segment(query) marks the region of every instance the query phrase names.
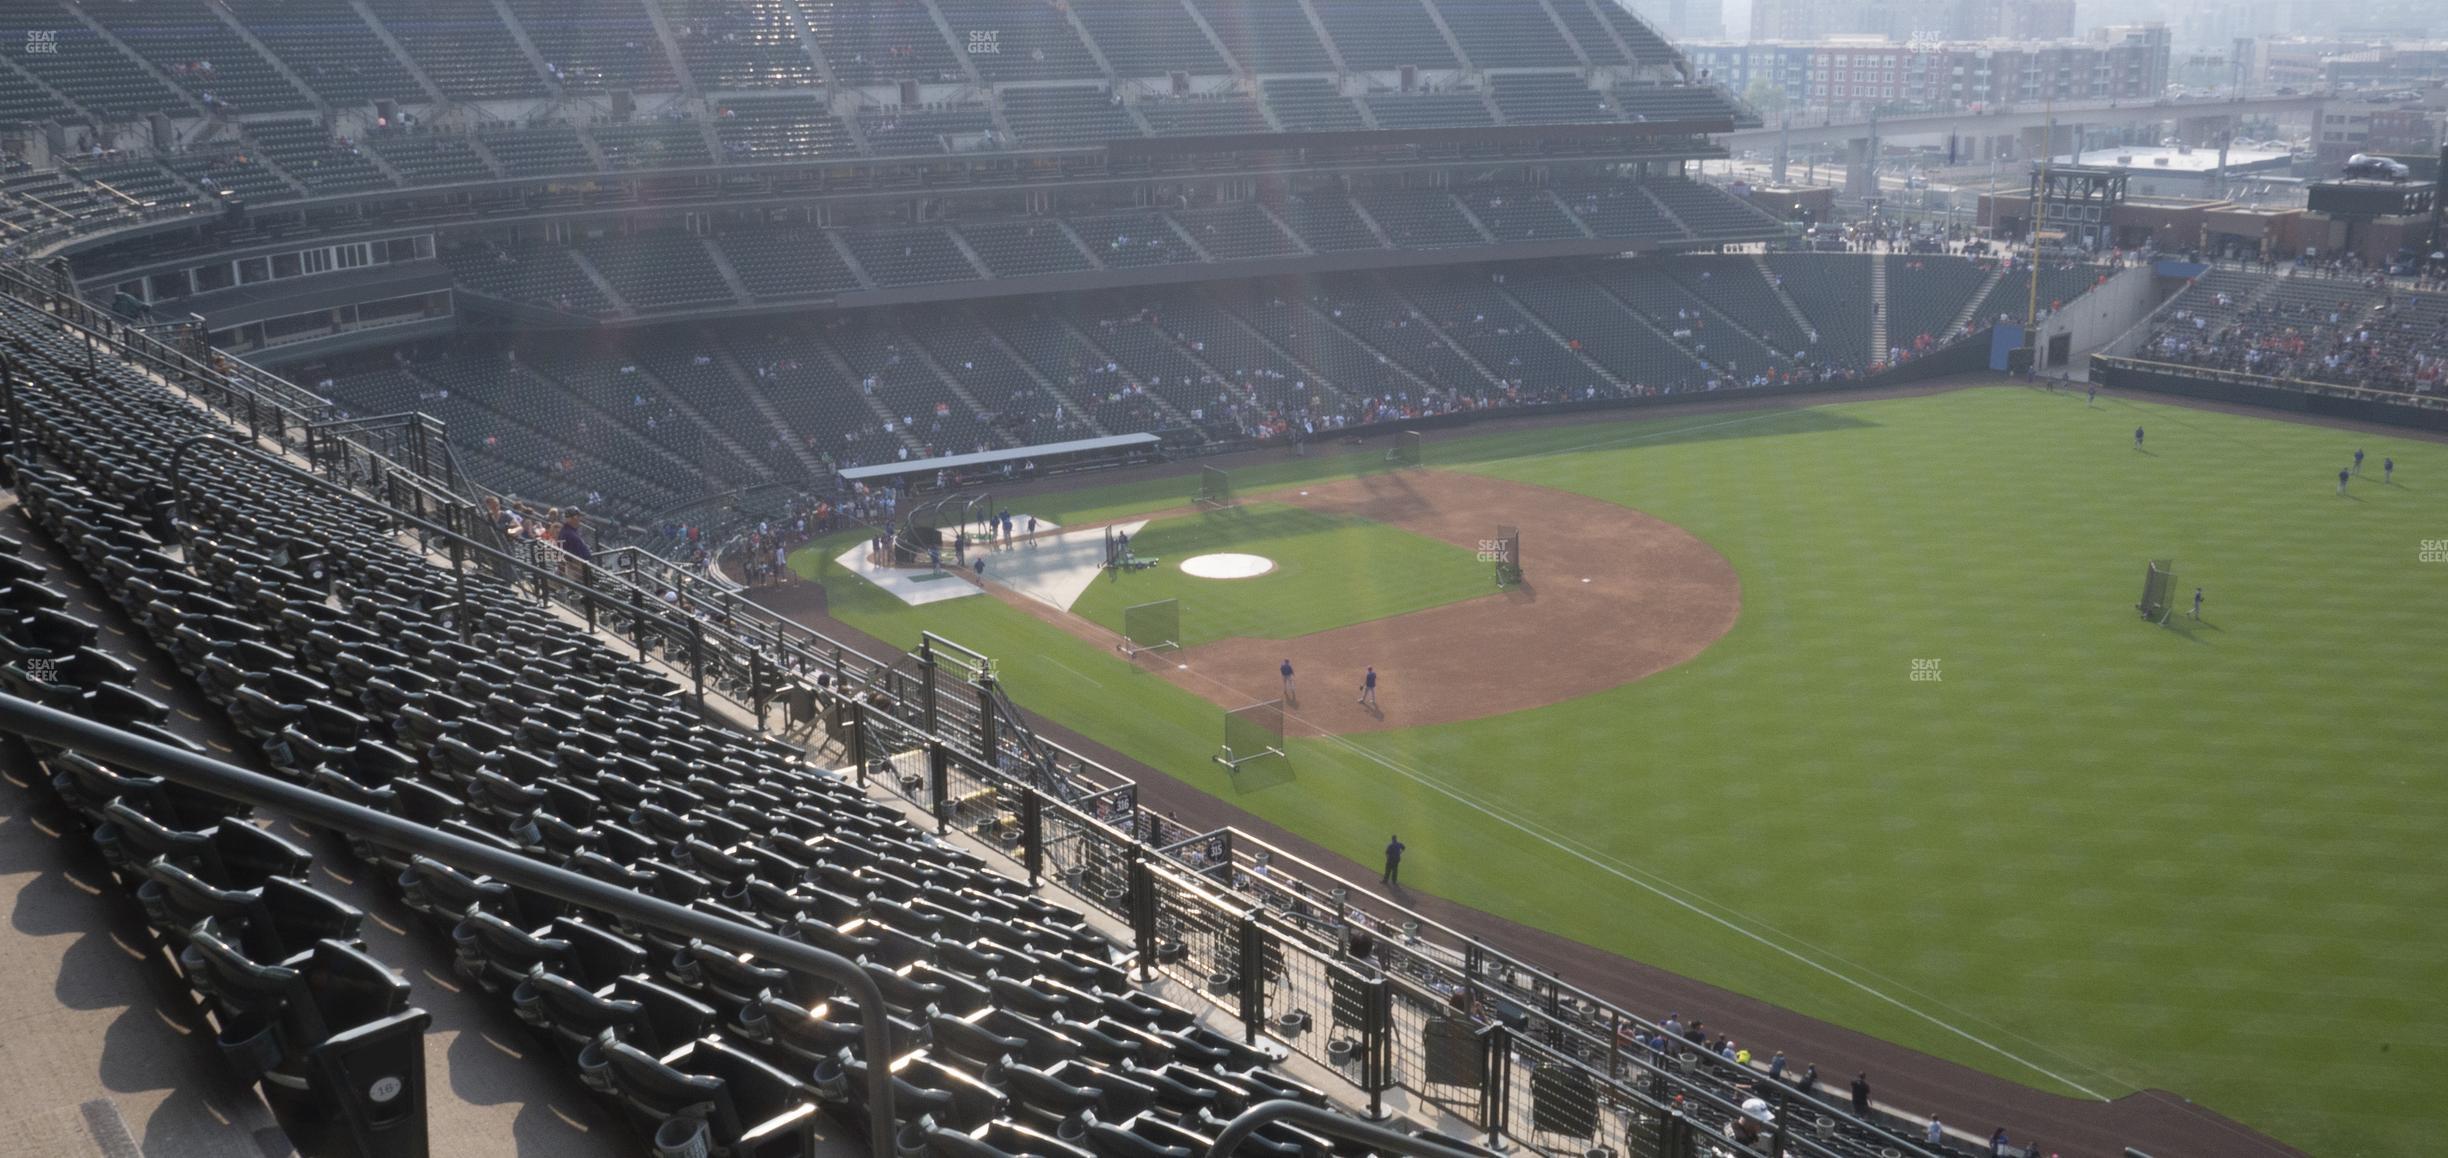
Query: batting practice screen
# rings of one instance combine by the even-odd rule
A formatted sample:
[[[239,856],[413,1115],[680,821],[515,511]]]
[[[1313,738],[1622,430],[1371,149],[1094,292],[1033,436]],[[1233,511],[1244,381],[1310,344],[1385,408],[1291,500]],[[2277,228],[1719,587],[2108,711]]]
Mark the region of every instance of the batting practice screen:
[[[1144,651],[1180,648],[1179,604],[1177,598],[1125,607],[1123,616],[1125,641],[1122,650],[1133,656]]]
[[[2163,623],[2171,611],[2170,603],[2175,580],[2172,560],[2153,560],[2148,565],[2145,586],[2137,608],[2143,618]]]
[[[1421,435],[1415,431],[1404,431],[1396,434],[1392,445],[1387,452],[1387,462],[1399,466],[1418,466],[1422,464]]]
[[[1200,484],[1196,499],[1197,505],[1213,507],[1230,506],[1234,503],[1228,471],[1212,467],[1203,467],[1200,476]]]
[[[1282,700],[1262,702],[1226,712],[1224,718],[1224,738],[1222,750],[1215,761],[1235,770],[1242,764],[1268,756],[1282,756],[1284,714]]]
[[[1509,586],[1521,583],[1523,578],[1519,530],[1516,526],[1498,525],[1490,553],[1497,570],[1497,581],[1500,586]]]

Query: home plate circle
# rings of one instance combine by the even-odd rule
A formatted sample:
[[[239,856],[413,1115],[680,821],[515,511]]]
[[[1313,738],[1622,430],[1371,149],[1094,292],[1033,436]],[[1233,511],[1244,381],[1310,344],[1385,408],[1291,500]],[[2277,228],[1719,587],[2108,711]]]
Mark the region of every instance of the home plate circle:
[[[1238,553],[1218,553],[1195,556],[1184,560],[1179,566],[1183,572],[1194,577],[1213,579],[1237,579],[1255,577],[1272,571],[1275,565],[1272,560],[1262,556]]]

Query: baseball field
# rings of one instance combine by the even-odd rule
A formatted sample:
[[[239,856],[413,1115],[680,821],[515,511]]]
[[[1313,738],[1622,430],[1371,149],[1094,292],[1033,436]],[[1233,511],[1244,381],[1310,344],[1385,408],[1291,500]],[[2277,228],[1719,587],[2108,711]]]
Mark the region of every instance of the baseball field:
[[[1366,864],[1393,831],[1409,845],[1405,885],[2047,1090],[2097,1099],[2169,1089],[2319,1156],[2425,1154],[2448,1126],[2448,797],[2448,446],[2250,417],[2003,385],[1909,398],[1571,425],[1430,442],[1426,467],[1398,471],[1365,454],[1237,466],[1237,510],[1193,511],[1191,478],[1154,478],[1031,497],[1013,508],[1071,527],[1146,517],[1138,543],[1159,565],[1102,579],[1068,612],[989,595],[913,607],[830,562],[839,542],[800,555],[837,619],[903,647],[928,628],[995,657],[1014,699],[1157,769]],[[1214,762],[1221,706],[1273,695],[1279,658],[1297,658],[1301,684],[1282,772],[1240,783]],[[1125,604],[1179,598],[1184,651],[1132,664],[1109,645]],[[1478,551],[1498,520],[1520,526],[1527,585],[1499,592]],[[1262,555],[1278,565],[1258,578],[1203,581],[1178,571],[1180,558],[1219,551]],[[2181,605],[2163,626],[2135,614],[2148,559],[2173,559]],[[1364,664],[1383,677],[1376,713],[1352,703]],[[2360,446],[2368,457],[2342,497],[2335,476]]]

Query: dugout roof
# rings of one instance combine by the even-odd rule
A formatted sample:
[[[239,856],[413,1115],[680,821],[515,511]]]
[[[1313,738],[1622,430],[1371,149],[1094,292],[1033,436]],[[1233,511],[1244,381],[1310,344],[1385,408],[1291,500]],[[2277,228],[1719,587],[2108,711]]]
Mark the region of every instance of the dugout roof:
[[[1035,459],[1057,459],[1075,455],[1127,450],[1155,450],[1162,440],[1154,434],[1138,433],[1042,444],[1018,448],[936,457],[845,469],[838,476],[849,481],[867,481],[946,470],[958,470],[977,467],[992,467]]]

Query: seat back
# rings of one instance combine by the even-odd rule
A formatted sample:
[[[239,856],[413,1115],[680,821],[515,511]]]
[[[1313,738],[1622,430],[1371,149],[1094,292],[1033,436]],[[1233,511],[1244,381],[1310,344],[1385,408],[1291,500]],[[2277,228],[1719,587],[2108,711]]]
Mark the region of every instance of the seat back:
[[[612,1092],[635,1113],[647,1120],[656,1122],[678,1115],[704,1116],[714,1128],[718,1137],[737,1138],[740,1128],[739,1118],[721,1078],[685,1071],[612,1036],[599,1037],[594,1046],[606,1068],[606,1076]],[[681,1059],[694,1050],[694,1045],[673,1052]]]

